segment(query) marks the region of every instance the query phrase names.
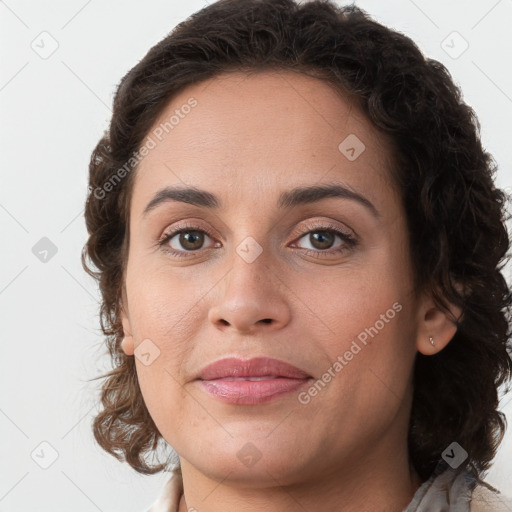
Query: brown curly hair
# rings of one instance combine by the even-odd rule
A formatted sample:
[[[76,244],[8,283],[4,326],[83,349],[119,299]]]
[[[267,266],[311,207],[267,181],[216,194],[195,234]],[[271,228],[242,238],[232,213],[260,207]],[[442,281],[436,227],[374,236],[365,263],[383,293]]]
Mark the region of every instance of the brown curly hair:
[[[81,255],[84,269],[99,282],[102,298],[100,321],[114,369],[98,378],[105,378],[101,392],[102,411],[93,419],[93,434],[102,448],[140,473],[151,474],[166,468],[166,464],[149,465],[145,456],[153,454],[162,438],[146,407],[138,383],[134,359],[125,355],[120,347],[123,334],[120,316],[128,251],[128,214],[137,152],[161,111],[182,88],[225,72],[243,70],[285,69],[318,76],[352,97],[376,127],[389,135],[395,160],[392,178],[399,188],[406,212],[416,290],[430,293],[439,307],[447,312],[449,303],[462,309],[457,332],[445,349],[433,356],[416,355],[414,374],[414,390],[408,441],[411,464],[424,481],[433,472],[444,449],[455,440],[469,453],[469,466],[480,474],[488,469],[505,432],[506,418],[498,409],[498,388],[512,377],[512,363],[508,353],[511,295],[501,271],[510,242],[505,225],[506,194],[494,185],[495,162],[480,144],[480,125],[473,110],[465,104],[447,69],[438,61],[426,58],[411,39],[372,20],[366,12],[354,6],[339,7],[329,0],[316,0],[300,5],[293,0],[221,0],[197,12],[180,24],[123,77],[116,92],[110,126],[92,153],[85,216],[89,237]]]

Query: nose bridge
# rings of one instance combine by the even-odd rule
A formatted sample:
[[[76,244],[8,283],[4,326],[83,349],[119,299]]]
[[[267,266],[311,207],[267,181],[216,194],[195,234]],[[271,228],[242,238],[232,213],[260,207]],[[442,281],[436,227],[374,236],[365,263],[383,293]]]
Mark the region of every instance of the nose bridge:
[[[222,291],[218,294],[209,314],[210,321],[219,327],[229,325],[240,331],[249,331],[262,324],[283,325],[288,322],[289,314],[288,305],[279,280],[275,276],[275,272],[271,271],[272,261],[272,256],[269,250],[264,248],[253,236],[245,236],[233,249],[233,254],[230,260],[230,268],[221,286]]]
[[[269,276],[269,267],[271,264],[271,256],[268,249],[264,248],[256,239],[251,236],[245,236],[239,244],[235,246],[231,260],[231,270],[226,278],[226,296],[232,294],[239,299],[253,297],[253,300],[262,295],[269,294],[268,286],[272,284],[268,282]]]
[[[272,231],[258,213],[257,203],[253,203],[249,204],[245,203],[242,214],[239,212],[237,221],[232,231],[233,239],[233,244],[231,248],[233,252],[231,261],[233,272],[247,273],[250,276],[258,278],[261,273],[271,264],[270,246],[272,245],[270,238]]]

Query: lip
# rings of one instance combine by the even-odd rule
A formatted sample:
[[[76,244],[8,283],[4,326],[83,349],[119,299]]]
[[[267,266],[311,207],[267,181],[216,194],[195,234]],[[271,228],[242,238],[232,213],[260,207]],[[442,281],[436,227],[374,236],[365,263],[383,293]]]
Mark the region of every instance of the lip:
[[[287,394],[305,385],[312,377],[299,369],[283,361],[265,357],[258,357],[247,360],[243,360],[236,358],[226,358],[215,362],[202,369],[197,378],[203,390],[215,398],[227,403],[242,405],[254,405],[269,402],[282,395]],[[252,378],[258,378],[261,380],[248,380]]]
[[[241,377],[260,377],[271,376],[298,379],[310,378],[310,376],[298,368],[283,361],[266,357],[258,357],[247,360],[243,360],[235,357],[231,357],[222,359],[208,365],[201,370],[197,378],[203,380],[210,380],[230,377],[234,378]]]

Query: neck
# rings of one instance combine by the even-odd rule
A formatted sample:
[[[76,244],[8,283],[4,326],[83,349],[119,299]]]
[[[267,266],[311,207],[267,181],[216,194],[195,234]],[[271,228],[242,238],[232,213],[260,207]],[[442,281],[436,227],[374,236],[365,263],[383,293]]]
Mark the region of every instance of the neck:
[[[254,479],[245,482],[234,477],[235,472],[213,479],[206,476],[185,460],[181,458],[184,492],[180,502],[179,512],[186,512],[192,510],[203,512],[255,511],[264,510],[268,512],[295,512],[299,510],[317,510],[322,509],[340,512],[401,512],[410,503],[414,494],[422,482],[418,475],[409,468],[406,446],[398,451],[388,450],[389,444],[386,439],[378,449],[374,449],[365,460],[355,453],[339,467],[304,471],[305,477],[288,484],[282,485],[283,478],[278,475],[273,476],[267,471],[267,478],[258,481]]]

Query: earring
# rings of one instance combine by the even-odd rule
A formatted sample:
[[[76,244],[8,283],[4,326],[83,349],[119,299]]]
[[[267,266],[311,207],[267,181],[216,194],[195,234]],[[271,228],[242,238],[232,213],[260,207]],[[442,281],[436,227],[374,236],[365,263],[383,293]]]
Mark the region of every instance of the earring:
[[[430,335],[429,340],[432,346],[435,346],[435,344],[434,340],[432,336],[431,337]]]

